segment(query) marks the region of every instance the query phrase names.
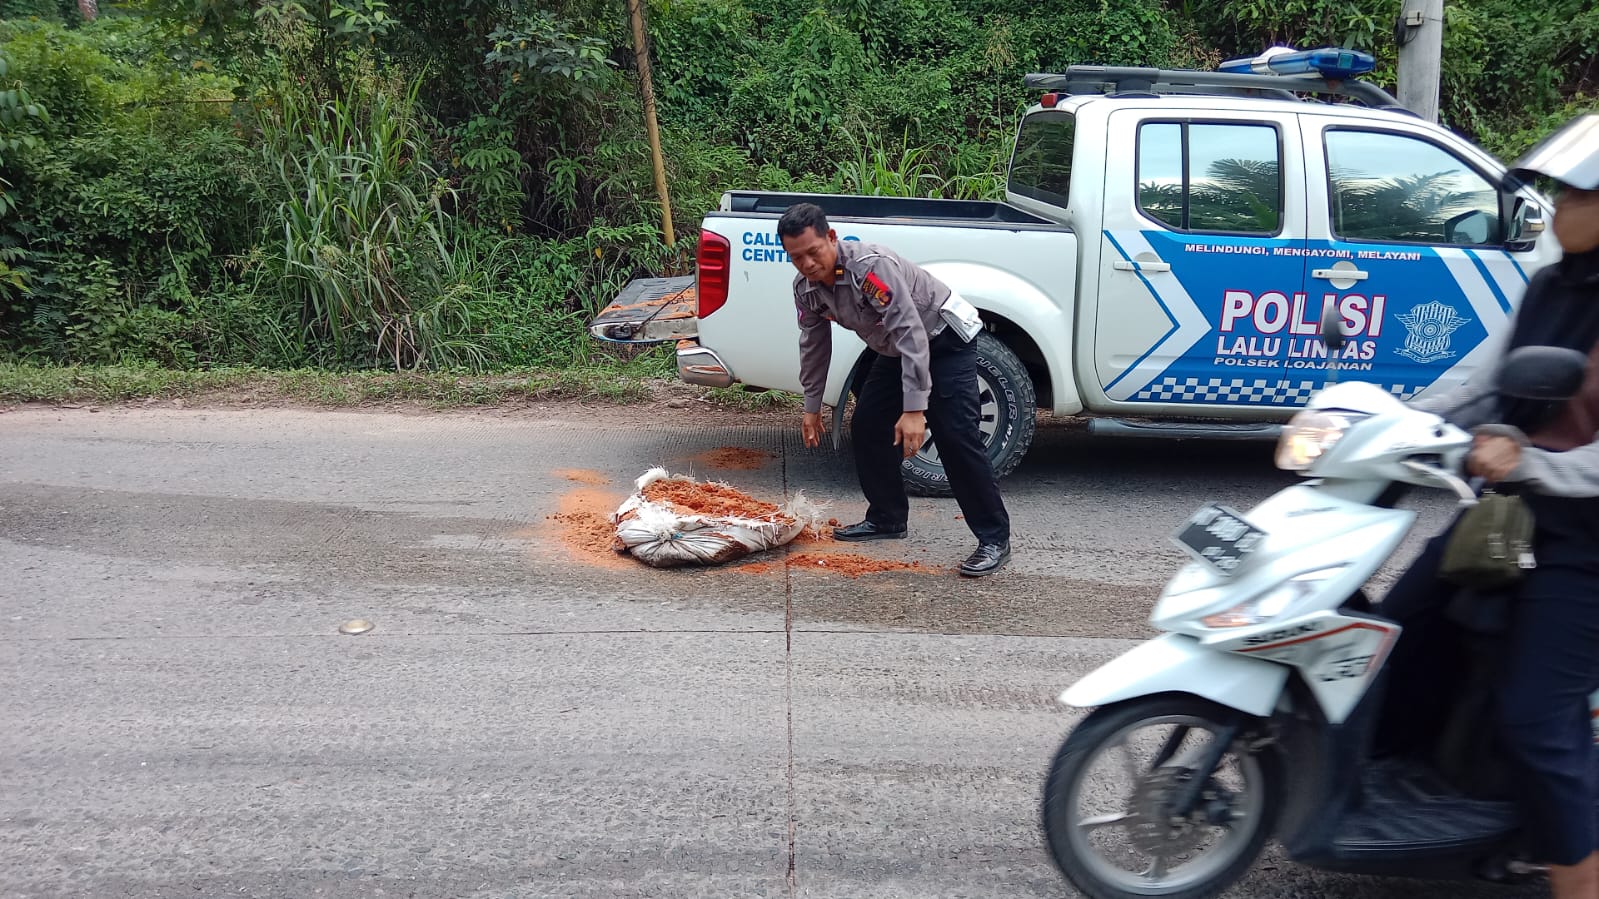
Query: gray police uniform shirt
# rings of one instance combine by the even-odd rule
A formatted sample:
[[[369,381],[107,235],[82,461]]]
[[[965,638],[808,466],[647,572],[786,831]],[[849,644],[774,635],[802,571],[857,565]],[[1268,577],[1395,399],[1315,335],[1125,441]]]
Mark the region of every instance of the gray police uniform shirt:
[[[925,270],[884,247],[863,241],[838,241],[839,255],[832,288],[796,274],[793,289],[800,330],[800,376],[806,413],[820,412],[831,356],[831,325],[834,321],[858,334],[874,352],[902,359],[903,411],[926,411],[932,387],[928,340],[945,326],[939,312],[952,290]]]

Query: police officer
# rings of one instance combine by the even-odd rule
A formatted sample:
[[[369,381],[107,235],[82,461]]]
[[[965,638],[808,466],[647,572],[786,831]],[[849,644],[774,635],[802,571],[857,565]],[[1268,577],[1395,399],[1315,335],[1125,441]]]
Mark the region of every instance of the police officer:
[[[858,333],[872,351],[869,373],[857,399],[851,432],[859,480],[868,503],[865,521],[834,529],[834,539],[849,541],[905,538],[910,507],[900,474],[901,463],[922,449],[929,424],[954,495],[979,546],[959,567],[960,574],[974,578],[995,573],[1010,559],[1009,520],[979,430],[979,402],[973,348],[940,314],[952,291],[926,271],[882,246],[856,241],[839,241],[819,206],[803,202],[786,210],[776,229],[785,250],[799,273],[792,282],[800,329],[801,381],[804,393],[803,437],[806,447],[818,446],[825,429],[820,409],[831,356],[831,324],[835,322]]]

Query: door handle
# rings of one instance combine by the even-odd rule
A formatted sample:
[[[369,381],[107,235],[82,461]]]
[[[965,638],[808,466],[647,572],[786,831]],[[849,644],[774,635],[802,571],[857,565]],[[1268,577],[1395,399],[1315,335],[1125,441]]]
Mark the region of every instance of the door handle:
[[[1147,262],[1120,260],[1115,260],[1112,264],[1113,269],[1123,271],[1130,271],[1152,273],[1171,272],[1171,264],[1159,261]]]
[[[1313,278],[1327,280],[1363,281],[1369,278],[1369,272],[1351,268],[1344,269],[1336,268],[1313,269],[1311,273]]]

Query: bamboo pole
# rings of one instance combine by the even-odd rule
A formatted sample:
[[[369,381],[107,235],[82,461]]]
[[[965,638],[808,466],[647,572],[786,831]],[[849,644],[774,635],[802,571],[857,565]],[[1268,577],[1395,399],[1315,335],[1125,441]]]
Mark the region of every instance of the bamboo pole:
[[[661,207],[664,239],[669,248],[675,246],[675,238],[671,216],[671,210],[657,120],[643,10],[641,0],[628,0],[648,139],[651,150],[655,185]]]

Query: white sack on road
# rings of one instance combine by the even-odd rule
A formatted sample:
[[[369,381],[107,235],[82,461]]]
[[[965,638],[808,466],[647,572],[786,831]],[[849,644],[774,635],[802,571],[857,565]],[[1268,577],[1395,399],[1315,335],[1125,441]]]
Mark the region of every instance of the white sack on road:
[[[686,565],[719,565],[753,553],[781,546],[793,540],[817,517],[819,510],[799,493],[774,516],[758,518],[686,514],[667,504],[651,502],[644,497],[643,490],[652,483],[671,477],[664,468],[654,468],[637,479],[634,492],[613,515],[618,539],[633,556],[654,567],[674,567]]]

